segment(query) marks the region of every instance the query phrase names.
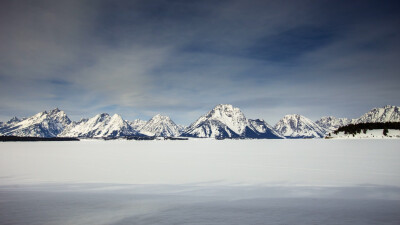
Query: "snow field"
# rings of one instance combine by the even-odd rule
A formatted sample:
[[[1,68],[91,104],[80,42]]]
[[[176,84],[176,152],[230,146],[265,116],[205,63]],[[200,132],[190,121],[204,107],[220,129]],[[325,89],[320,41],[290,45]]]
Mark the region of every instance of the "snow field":
[[[285,185],[328,186],[346,186],[370,184],[375,185],[387,185],[400,186],[400,140],[245,140],[232,140],[192,139],[188,141],[92,141],[68,142],[4,143],[0,143],[0,175],[2,184],[80,183],[144,184],[167,184],[212,183],[223,185],[267,185],[274,184]]]
[[[102,141],[89,140],[78,142],[62,142],[0,143],[0,224],[59,224],[63,225],[98,224],[110,225],[137,224],[141,225],[194,224],[200,225],[285,224],[364,225],[371,224],[397,225],[400,220],[400,140],[325,140],[321,139],[305,140],[232,140],[192,139],[188,141]]]

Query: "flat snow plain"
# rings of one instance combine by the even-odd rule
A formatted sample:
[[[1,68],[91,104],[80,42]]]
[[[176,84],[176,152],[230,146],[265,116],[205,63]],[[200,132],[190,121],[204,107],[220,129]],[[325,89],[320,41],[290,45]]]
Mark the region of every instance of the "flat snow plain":
[[[0,143],[0,224],[400,224],[400,140],[228,140],[194,139],[187,141],[107,141]]]

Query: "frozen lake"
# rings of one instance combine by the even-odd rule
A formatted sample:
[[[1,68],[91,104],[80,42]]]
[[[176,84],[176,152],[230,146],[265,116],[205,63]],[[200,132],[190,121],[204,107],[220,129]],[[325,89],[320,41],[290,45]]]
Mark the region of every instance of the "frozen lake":
[[[400,140],[191,140],[187,141],[103,141],[14,143],[0,143],[0,224],[228,224],[400,224]]]

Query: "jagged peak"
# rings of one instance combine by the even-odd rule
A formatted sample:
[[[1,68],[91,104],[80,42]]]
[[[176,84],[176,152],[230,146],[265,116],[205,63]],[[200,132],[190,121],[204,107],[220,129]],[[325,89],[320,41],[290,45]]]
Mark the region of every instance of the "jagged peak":
[[[304,123],[307,124],[314,124],[318,126],[317,124],[306,117],[303,116],[299,114],[288,114],[290,115],[286,115],[280,120],[279,120],[275,126],[275,129],[279,129],[279,127],[283,126],[288,123],[292,128],[292,126],[297,127],[299,123],[300,124]]]
[[[142,126],[141,127],[139,123],[139,128],[141,133],[150,136],[177,136],[180,134],[180,130],[178,126],[167,116],[159,114],[158,114],[154,116],[147,122]]]
[[[340,118],[333,116],[324,116],[317,120],[318,121],[327,121],[342,120],[349,120],[349,119],[344,117]]]
[[[267,122],[263,119],[248,119],[249,122],[261,123],[265,123]]]
[[[85,122],[86,122],[90,119],[86,118],[81,118],[78,122],[78,123]]]
[[[297,114],[291,114],[283,117],[274,127],[280,134],[286,137],[295,138],[299,138],[308,137],[312,138],[319,137],[323,137],[325,132],[325,130],[317,124],[309,119],[301,115]]]
[[[55,113],[62,112],[62,110],[60,110],[57,106],[56,108],[49,111],[49,113]]]
[[[154,116],[147,122],[146,123],[145,127],[150,126],[152,126],[152,124],[159,124],[157,123],[166,124],[173,124],[171,125],[176,126],[175,122],[169,117],[161,114],[158,114]]]
[[[6,122],[9,123],[17,122],[22,121],[20,119],[15,116],[13,117],[8,121]]]
[[[389,105],[386,105],[382,108],[386,109],[391,108],[398,108],[398,106]]]
[[[153,120],[171,120],[170,117],[160,114],[158,114],[154,116],[150,119]]]
[[[101,114],[97,114],[96,117],[107,117],[111,116],[107,113],[99,113]]]
[[[48,115],[48,112],[46,111],[42,111],[44,112],[40,112],[28,118],[29,119],[37,119]]]
[[[374,108],[367,112],[367,113],[370,112],[377,111],[381,109],[387,110],[388,109],[399,109],[399,106],[390,105],[386,105],[382,107],[378,107]]]
[[[123,120],[122,116],[118,114],[113,114],[113,116],[111,118]]]
[[[235,107],[233,105],[229,104],[219,104],[215,106],[214,109],[234,109]]]
[[[140,123],[147,122],[147,121],[139,119],[136,119],[131,122],[137,123]]]
[[[320,118],[320,120],[333,119],[338,119],[334,116],[324,116]],[[339,119],[340,119],[340,118],[339,117]]]
[[[128,123],[123,119],[121,115],[117,114],[114,114],[110,119],[110,123],[126,124]]]
[[[211,111],[211,112],[215,111],[213,112],[218,111],[240,111],[240,109],[230,104],[218,104],[218,105],[214,107]]]
[[[111,118],[109,114],[107,113],[101,113],[99,114],[98,114],[90,119],[91,120],[96,120],[97,122],[101,122],[105,120],[106,119],[107,119]]]
[[[229,117],[233,116],[233,115],[237,114],[241,116],[245,116],[244,115],[239,108],[232,106],[234,105],[228,104],[220,104],[216,106],[206,114],[207,119],[208,118],[213,117],[217,117],[225,115]]]
[[[56,108],[54,109],[49,111],[48,114],[48,115],[52,116],[56,116],[67,117],[67,115],[64,111],[59,109],[60,108]]]
[[[287,115],[286,115],[282,118],[285,119],[298,119],[296,120],[301,119],[305,119],[307,118],[299,114],[289,114]]]
[[[359,123],[376,122],[399,122],[400,120],[400,110],[398,106],[387,105],[382,108],[374,108],[369,111],[358,118],[352,120],[351,123],[355,124]]]

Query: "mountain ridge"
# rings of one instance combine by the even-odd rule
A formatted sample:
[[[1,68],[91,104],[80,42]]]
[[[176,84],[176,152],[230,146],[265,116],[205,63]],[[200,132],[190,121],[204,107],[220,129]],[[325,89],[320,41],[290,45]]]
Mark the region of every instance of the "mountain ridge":
[[[272,129],[272,127],[262,120],[251,120],[247,119],[240,109],[228,104],[219,104],[207,113],[200,117],[183,131],[182,136],[187,137],[216,138],[284,138]]]
[[[283,136],[287,138],[321,138],[325,136],[326,130],[321,127],[309,119],[301,115],[297,114],[289,114],[291,115],[286,115],[280,120],[277,123],[274,127],[275,130]]]
[[[240,109],[229,104],[219,104],[207,113],[200,117],[186,128],[177,124],[168,117],[160,114],[153,116],[149,121],[145,121],[137,119],[133,121],[124,120],[120,115],[116,114],[112,116],[106,113],[100,113],[91,118],[85,118],[78,121],[71,121],[65,112],[57,108],[51,110],[38,113],[30,117],[20,119],[14,116],[6,122],[0,122],[0,135],[7,136],[55,137],[84,137],[88,138],[101,137],[143,136],[166,137],[179,137],[230,138],[253,138],[257,139],[268,138],[320,138],[325,136],[337,129],[348,124],[383,122],[400,122],[400,110],[398,106],[387,105],[380,108],[374,108],[356,119],[338,118],[331,116],[322,117],[318,120],[314,122],[307,118],[301,115],[295,114],[285,116],[273,126],[270,125],[261,119],[247,119]]]
[[[143,134],[148,136],[169,137],[176,137],[180,135],[180,128],[167,116],[159,114],[158,114],[154,116],[148,121],[148,122],[141,127],[139,131]]]

